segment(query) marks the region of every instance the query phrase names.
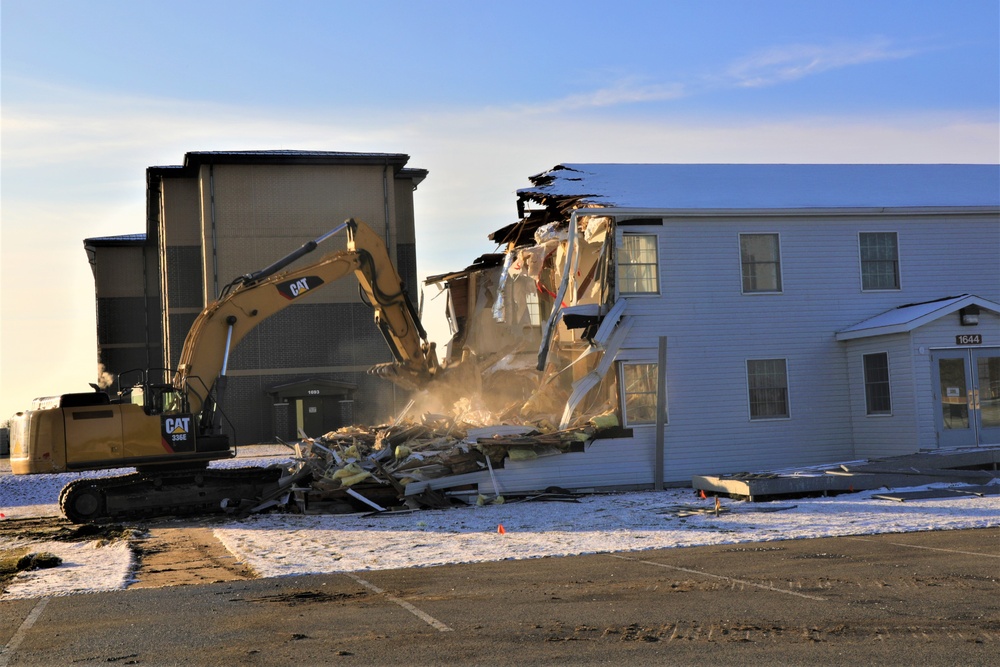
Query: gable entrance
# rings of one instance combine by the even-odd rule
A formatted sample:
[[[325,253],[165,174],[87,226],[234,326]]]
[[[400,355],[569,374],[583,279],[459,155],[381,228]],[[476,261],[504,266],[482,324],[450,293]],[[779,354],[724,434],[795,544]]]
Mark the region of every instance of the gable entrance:
[[[299,438],[303,434],[310,437],[319,437],[329,432],[353,423],[353,409],[354,395],[357,389],[356,385],[325,379],[310,379],[271,387],[268,391],[273,400],[274,409],[273,420],[274,436],[283,440]]]

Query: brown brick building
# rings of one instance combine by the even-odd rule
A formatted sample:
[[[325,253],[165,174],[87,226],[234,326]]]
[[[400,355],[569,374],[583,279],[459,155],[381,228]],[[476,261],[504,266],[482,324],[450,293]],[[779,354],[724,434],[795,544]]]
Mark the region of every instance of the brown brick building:
[[[382,234],[400,275],[411,289],[416,286],[413,192],[428,172],[405,167],[410,157],[400,154],[287,151],[187,152],[183,165],[147,168],[147,233],[84,240],[95,277],[99,360],[124,385],[134,382],[136,369],[176,367],[186,335],[197,314],[234,278],[261,268],[354,216]],[[371,309],[360,301],[353,277],[325,287],[261,324],[237,346],[230,361],[228,390],[222,407],[236,445],[294,438],[298,429],[315,436],[349,423],[374,423],[386,418],[407,400],[393,384],[365,373],[371,365],[392,360],[387,347],[374,325]],[[346,245],[344,236],[331,238],[301,264]]]

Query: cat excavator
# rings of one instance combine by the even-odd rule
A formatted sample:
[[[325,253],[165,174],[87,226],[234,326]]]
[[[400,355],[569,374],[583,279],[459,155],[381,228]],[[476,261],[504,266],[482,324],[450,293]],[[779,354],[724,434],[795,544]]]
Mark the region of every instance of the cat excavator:
[[[411,389],[425,387],[441,371],[434,346],[428,339],[381,238],[363,222],[351,219],[264,269],[237,278],[197,317],[185,340],[177,369],[137,370],[138,380],[113,398],[93,384],[95,391],[35,399],[30,409],[11,418],[11,467],[13,474],[46,474],[134,467],[137,472],[113,477],[82,477],[64,486],[58,502],[67,519],[81,523],[211,512],[253,501],[278,488],[281,468],[209,468],[210,461],[235,457],[235,450],[223,428],[222,411],[230,354],[240,340],[264,320],[311,293],[353,272],[374,312],[375,322],[388,344],[395,361],[375,367],[370,371]],[[319,244],[346,228],[348,249],[329,253],[315,262],[285,271],[290,264],[316,249]]]

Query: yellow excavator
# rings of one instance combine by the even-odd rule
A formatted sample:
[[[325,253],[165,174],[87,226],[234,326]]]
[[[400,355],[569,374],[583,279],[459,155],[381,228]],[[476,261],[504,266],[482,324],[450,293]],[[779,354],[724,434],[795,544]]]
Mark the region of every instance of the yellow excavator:
[[[371,371],[409,388],[425,387],[440,371],[434,344],[430,343],[381,238],[363,222],[351,219],[264,269],[235,279],[196,319],[186,338],[177,369],[141,370],[138,382],[113,399],[95,386],[95,391],[35,399],[30,409],[11,418],[11,467],[13,474],[45,474],[136,467],[135,473],[112,477],[81,478],[68,483],[60,493],[59,506],[70,521],[81,523],[220,511],[224,506],[247,504],[277,488],[281,468],[212,469],[210,461],[235,457],[235,451],[222,427],[222,412],[218,408],[224,397],[230,352],[245,335],[264,320],[312,292],[353,272],[375,314],[375,322],[389,345],[395,361],[377,366]],[[331,252],[312,264],[285,271],[285,267],[316,249],[319,244],[346,228],[347,250]]]

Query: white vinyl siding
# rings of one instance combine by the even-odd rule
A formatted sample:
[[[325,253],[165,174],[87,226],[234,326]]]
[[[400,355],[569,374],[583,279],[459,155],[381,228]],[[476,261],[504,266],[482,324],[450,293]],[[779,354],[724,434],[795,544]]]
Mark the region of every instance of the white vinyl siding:
[[[930,383],[929,354],[920,355],[914,348],[909,334],[894,334],[848,341],[843,344],[850,375],[848,393],[851,401],[850,420],[852,427],[851,436],[854,446],[852,454],[858,457],[887,456],[905,454],[936,445],[922,442],[918,434],[918,400],[914,393],[914,382],[924,374]],[[887,354],[891,387],[892,413],[873,418],[869,415],[865,389],[864,356],[871,354]],[[933,415],[928,408],[929,419],[933,421]],[[920,364],[927,370],[917,370]],[[936,322],[928,326],[934,328]]]
[[[780,293],[782,288],[779,235],[772,233],[766,234],[739,234],[742,277],[742,293]]]
[[[863,348],[864,353],[889,351],[893,386],[893,417],[866,419],[861,355],[848,360],[845,349],[862,349],[858,343],[837,343],[835,332],[901,305],[967,292],[999,302],[1000,228],[995,213],[894,216],[891,224],[907,231],[899,235],[902,291],[860,292],[858,234],[871,229],[892,229],[886,217],[871,214],[843,215],[822,213],[760,218],[748,215],[682,216],[656,211],[664,220],[658,247],[662,284],[674,286],[657,298],[631,303],[626,311],[633,324],[624,348],[655,349],[660,335],[670,338],[670,365],[665,378],[670,404],[670,423],[666,431],[666,481],[683,481],[706,471],[732,471],[828,463],[860,455],[903,454],[918,447],[913,427],[915,405],[909,383],[914,371],[909,350],[890,349],[885,342]],[[735,257],[737,238],[740,233],[780,233],[783,282],[780,311],[771,298],[748,298],[740,292],[741,268]],[[796,418],[754,421],[748,429],[746,363],[746,359],[787,358],[791,408]],[[933,411],[921,417],[919,447],[934,446]],[[977,271],[955,272],[958,262],[981,268]],[[927,354],[915,358],[926,365]]]
[[[656,350],[660,336],[670,337],[669,368],[665,376],[670,416],[665,434],[665,481],[690,484],[691,475],[822,464],[854,458],[903,454],[936,446],[929,349],[955,341],[950,333],[958,314],[918,328],[911,337],[899,334],[837,343],[835,332],[902,305],[968,292],[1000,303],[1000,254],[1000,226],[995,212],[878,215],[865,212],[849,215],[821,212],[779,216],[727,214],[685,216],[668,211],[650,210],[665,222],[655,229],[662,285],[669,285],[658,298],[631,299],[625,314],[633,324],[622,350]],[[584,452],[547,457],[530,462],[509,462],[499,481],[503,488],[533,490],[552,484],[573,488],[652,483],[655,427],[648,423],[632,427],[633,437],[596,441]],[[748,298],[740,292],[741,267],[735,257],[738,235],[779,233],[783,282],[780,311],[772,298]],[[748,421],[746,359],[786,359],[791,418]],[[871,229],[898,231],[901,290],[861,293],[858,237]],[[889,353],[892,416],[867,418],[862,355],[881,352]],[[973,271],[955,271],[956,266],[978,267]],[[655,361],[654,356],[628,361]]]

